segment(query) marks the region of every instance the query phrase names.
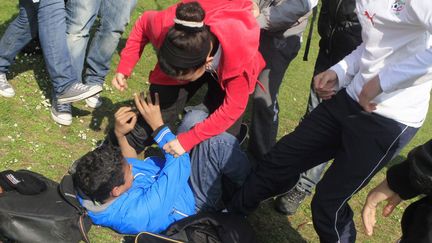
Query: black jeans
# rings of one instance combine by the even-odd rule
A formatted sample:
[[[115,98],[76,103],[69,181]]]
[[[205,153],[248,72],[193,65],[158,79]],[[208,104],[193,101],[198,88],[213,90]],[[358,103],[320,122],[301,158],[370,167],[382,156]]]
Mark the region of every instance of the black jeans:
[[[225,91],[222,90],[218,82],[213,77],[211,74],[206,72],[202,77],[195,81],[184,85],[161,85],[151,84],[149,89],[151,94],[158,93],[160,100],[160,105],[162,116],[164,123],[169,125],[171,129],[174,129],[178,116],[183,113],[183,109],[187,103],[197,92],[204,84],[207,84],[207,92],[202,101],[209,111],[210,115],[212,113],[222,104],[225,97]],[[142,152],[146,147],[154,143],[152,136],[151,138],[152,131],[151,127],[148,125],[142,116],[138,116],[138,120],[134,129],[126,136],[129,143],[138,153]],[[240,130],[241,118],[226,131],[231,134],[237,136]],[[117,140],[112,129],[109,135],[110,144],[118,145]]]
[[[341,90],[335,97],[322,103],[303,119],[296,129],[291,133],[281,138],[265,157],[263,162],[258,164],[256,171],[250,175],[241,188],[235,195],[230,205],[231,210],[248,214],[257,207],[261,201],[287,191],[296,184],[301,173],[323,162],[334,159],[334,161],[318,184],[312,203],[313,224],[322,242],[354,242],[356,235],[355,227],[352,219],[353,213],[347,202],[355,193],[365,186],[376,173],[404,146],[409,142],[418,129],[406,126],[395,121],[375,114],[364,112],[357,102],[350,98],[345,90]]]

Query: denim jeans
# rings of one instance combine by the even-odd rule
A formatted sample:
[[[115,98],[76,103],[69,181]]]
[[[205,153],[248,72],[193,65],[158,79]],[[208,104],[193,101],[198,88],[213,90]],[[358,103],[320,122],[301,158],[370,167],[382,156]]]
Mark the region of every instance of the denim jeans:
[[[197,211],[218,211],[224,208],[222,200],[223,188],[223,177],[225,177],[237,187],[241,186],[251,170],[251,166],[246,155],[241,149],[238,141],[236,137],[226,132],[204,141],[195,147],[190,153],[192,170],[190,178],[190,184],[195,197]],[[206,111],[194,109],[190,109],[186,114],[177,132],[183,132],[189,130],[195,124],[205,119],[209,115]]]
[[[16,56],[31,40],[39,35],[39,37],[47,70],[52,81],[54,90],[54,96],[58,96],[68,87],[77,81],[76,74],[71,63],[70,53],[67,47],[66,36],[66,16],[64,0],[44,0],[39,3],[34,3],[30,0],[19,0],[19,14],[15,20],[9,25],[0,41],[0,72],[5,73],[9,71],[9,67],[12,65]]]
[[[100,19],[100,25],[97,29],[91,42],[87,52],[86,65],[84,76],[84,83],[102,85],[107,74],[109,72],[111,59],[117,47],[122,34],[126,26],[129,22],[131,13],[136,4],[136,0],[128,0],[124,1],[118,0],[69,0],[67,3],[67,14],[68,18],[67,25],[67,41],[72,57],[72,61],[78,77],[81,81],[84,67],[84,62],[91,28],[99,15]]]

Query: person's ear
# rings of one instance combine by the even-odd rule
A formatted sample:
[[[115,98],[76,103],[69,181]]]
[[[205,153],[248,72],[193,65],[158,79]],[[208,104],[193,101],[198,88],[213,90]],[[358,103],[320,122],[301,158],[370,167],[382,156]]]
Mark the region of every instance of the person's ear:
[[[118,186],[117,186],[113,188],[111,192],[111,196],[116,197],[120,196],[122,192],[120,187]]]
[[[207,56],[205,64],[206,71],[207,70],[209,69],[214,58],[213,56]]]

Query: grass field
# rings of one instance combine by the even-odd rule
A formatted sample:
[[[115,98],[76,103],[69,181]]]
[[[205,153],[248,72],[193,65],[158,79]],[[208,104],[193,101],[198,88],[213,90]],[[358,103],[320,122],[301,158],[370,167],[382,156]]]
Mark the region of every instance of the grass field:
[[[132,93],[144,90],[148,87],[147,77],[156,60],[153,49],[148,45],[129,82],[129,89],[125,92],[121,93],[111,88],[112,71],[108,75],[102,96],[104,104],[101,108],[95,110],[85,107],[84,102],[75,103],[73,109],[74,121],[70,127],[60,126],[50,118],[49,103],[51,84],[44,67],[42,55],[38,54],[19,54],[8,76],[16,91],[16,96],[12,98],[0,98],[0,170],[11,169],[29,169],[43,174],[58,181],[72,162],[94,147],[98,140],[103,139],[107,131],[113,124],[113,114],[117,108],[127,103],[131,98]],[[266,202],[249,218],[257,233],[260,242],[269,243],[308,242],[319,242],[312,224],[309,198],[302,206],[296,215],[287,217],[278,214],[273,210],[271,202]],[[314,33],[308,62],[302,61],[303,49],[287,71],[279,96],[281,109],[279,137],[292,131],[305,111],[310,81],[318,48],[318,35]],[[360,211],[368,191],[384,178],[386,168],[372,180],[370,184],[351,200],[350,204],[355,212],[355,221],[358,229],[357,242],[394,242],[400,235],[400,225],[401,216],[407,202],[398,207],[394,214],[388,218],[379,217],[374,237],[366,237],[361,224]],[[3,1],[0,10],[0,36],[4,33],[7,26],[18,13],[17,1]],[[401,160],[411,148],[426,141],[432,132],[431,115],[410,144],[405,148],[397,159]],[[93,242],[120,242],[121,236],[111,230],[93,226],[90,236]],[[170,0],[160,2],[139,0],[131,20],[132,24],[143,10],[164,8],[174,1]],[[129,25],[118,49],[120,50],[128,36],[131,25]],[[116,68],[119,58],[118,51],[112,60],[112,70]]]

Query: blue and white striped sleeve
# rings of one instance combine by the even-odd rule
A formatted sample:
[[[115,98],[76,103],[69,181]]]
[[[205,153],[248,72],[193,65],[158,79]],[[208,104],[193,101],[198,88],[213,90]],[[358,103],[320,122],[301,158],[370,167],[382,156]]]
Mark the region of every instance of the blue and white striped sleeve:
[[[154,131],[152,135],[155,141],[159,146],[161,149],[167,143],[175,139],[176,137],[172,132],[168,126],[164,125]]]

